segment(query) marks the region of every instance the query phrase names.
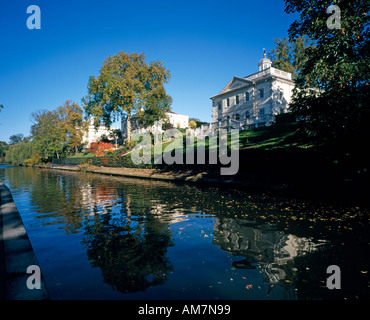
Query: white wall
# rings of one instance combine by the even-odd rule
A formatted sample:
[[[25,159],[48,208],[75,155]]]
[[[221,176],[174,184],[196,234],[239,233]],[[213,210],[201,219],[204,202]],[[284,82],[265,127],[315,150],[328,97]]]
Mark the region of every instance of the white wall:
[[[179,128],[187,128],[189,124],[189,117],[186,115],[177,114],[173,113],[167,113],[170,123],[176,128],[177,128],[179,124]]]

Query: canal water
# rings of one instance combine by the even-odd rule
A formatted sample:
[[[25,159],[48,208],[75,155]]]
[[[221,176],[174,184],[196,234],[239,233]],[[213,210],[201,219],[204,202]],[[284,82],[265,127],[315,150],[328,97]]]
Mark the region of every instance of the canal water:
[[[259,299],[369,299],[369,212],[366,208],[354,206],[349,207],[329,202],[279,197],[262,193],[256,194],[239,190],[208,187],[53,170],[2,166],[0,170],[0,179],[10,188],[28,233],[52,299]],[[328,289],[331,274],[326,269],[331,265],[337,265],[340,269],[340,289]]]

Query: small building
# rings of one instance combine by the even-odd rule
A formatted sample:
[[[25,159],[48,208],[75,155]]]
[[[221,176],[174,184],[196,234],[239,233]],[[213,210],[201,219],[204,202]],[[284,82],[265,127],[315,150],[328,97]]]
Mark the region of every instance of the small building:
[[[170,111],[166,113],[169,121],[173,126],[175,128],[187,128],[189,124],[189,116],[176,113],[177,112]]]
[[[82,142],[84,145],[85,143],[87,148],[89,148],[92,142],[96,142],[100,140],[100,139],[103,135],[107,137],[112,133],[113,133],[113,131],[118,129],[118,127],[112,127],[109,129],[105,126],[103,124],[99,124],[99,126],[95,128],[94,121],[94,117],[90,117],[88,126],[83,136]]]
[[[167,119],[170,124],[175,128],[187,128],[189,124],[189,116],[176,113],[177,112],[170,111],[166,113]],[[127,122],[126,118],[122,118],[121,125],[122,137],[126,137],[127,131]],[[137,118],[134,115],[131,119],[131,130],[140,129]],[[148,130],[152,131],[157,130],[161,131],[163,129],[161,128],[154,128],[154,126],[153,126]],[[161,124],[165,121],[161,120],[163,121],[159,121],[159,124]]]
[[[277,115],[288,112],[294,85],[291,73],[286,72],[272,67],[272,62],[268,59],[265,54],[258,64],[259,71],[246,77],[235,77],[222,89],[220,93],[212,97],[212,119],[213,123],[217,123],[219,127],[232,127],[244,129],[273,125]]]

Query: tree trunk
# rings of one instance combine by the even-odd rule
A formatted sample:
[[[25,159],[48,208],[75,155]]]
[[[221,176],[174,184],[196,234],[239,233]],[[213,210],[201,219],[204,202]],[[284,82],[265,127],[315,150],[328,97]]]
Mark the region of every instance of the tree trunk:
[[[75,149],[75,153],[77,156],[78,152],[78,148],[76,144]]]
[[[126,134],[127,136],[126,137],[127,141],[130,141],[131,139],[131,113],[129,112],[127,112],[126,127],[127,127]]]

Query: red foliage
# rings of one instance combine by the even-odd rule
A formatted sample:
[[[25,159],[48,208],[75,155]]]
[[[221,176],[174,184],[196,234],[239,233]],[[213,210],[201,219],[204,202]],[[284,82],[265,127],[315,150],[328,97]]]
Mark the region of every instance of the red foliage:
[[[111,151],[114,149],[114,145],[110,143],[102,142],[92,142],[90,145],[90,146],[87,151],[90,153],[92,153],[97,156],[104,156],[106,151]]]
[[[91,153],[96,154],[97,150],[98,150],[99,144],[98,142],[92,142],[90,145],[90,146],[87,150],[88,153]]]

